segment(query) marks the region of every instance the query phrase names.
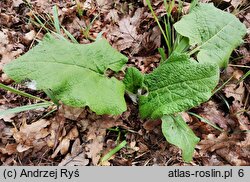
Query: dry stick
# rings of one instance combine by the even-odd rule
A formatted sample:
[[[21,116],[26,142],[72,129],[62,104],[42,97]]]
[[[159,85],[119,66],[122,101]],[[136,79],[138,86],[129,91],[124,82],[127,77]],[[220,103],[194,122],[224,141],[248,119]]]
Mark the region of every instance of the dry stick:
[[[249,68],[250,70],[250,66],[239,65],[229,64],[228,65],[228,66],[235,67],[245,68]]]
[[[223,88],[234,76],[233,74],[231,77],[218,88],[214,91],[212,92],[212,96],[213,95]]]

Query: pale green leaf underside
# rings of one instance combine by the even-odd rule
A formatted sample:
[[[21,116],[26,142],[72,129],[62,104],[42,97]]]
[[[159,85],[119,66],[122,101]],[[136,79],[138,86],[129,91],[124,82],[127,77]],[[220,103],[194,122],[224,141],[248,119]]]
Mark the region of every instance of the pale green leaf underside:
[[[175,55],[176,59],[172,56],[171,57],[172,62],[168,60],[154,70],[151,74],[145,75],[144,80],[144,84],[148,89],[148,93],[139,97],[139,108],[140,114],[142,118],[150,117],[154,119],[160,118],[164,115],[174,114],[175,113],[184,111],[196,106],[206,101],[210,98],[212,94],[212,90],[216,87],[219,79],[219,69],[217,65],[209,63],[203,64],[198,63],[189,61],[185,56]]]
[[[109,78],[104,74],[108,68],[116,72],[120,70],[127,61],[127,58],[112,48],[106,40],[102,39],[90,44],[80,45],[82,44],[74,44],[64,40],[59,40],[49,35],[34,48],[24,55],[4,67],[4,72],[17,82],[18,82],[28,79],[37,81],[37,89],[47,90],[48,88],[54,94],[57,99],[62,101],[64,104],[77,107],[89,106],[91,110],[92,110],[98,114],[112,114],[116,115],[121,113],[126,110],[126,104],[124,99],[125,85],[114,77]]]
[[[193,9],[189,14],[185,16],[178,22],[174,24],[176,31],[182,35],[189,38],[189,44],[193,46],[197,45],[199,52],[197,58],[199,62],[213,62],[217,63],[221,67],[226,67],[231,54],[234,49],[242,43],[242,38],[246,33],[246,28],[235,16],[231,14],[218,9],[213,6],[213,4],[200,4]]]
[[[199,141],[199,139],[193,132],[185,122],[181,116],[182,115],[179,115],[175,116],[163,116],[162,119],[162,132],[167,141],[172,144],[177,146],[182,149],[182,156],[184,161],[189,162],[192,160],[194,149],[196,145]]]

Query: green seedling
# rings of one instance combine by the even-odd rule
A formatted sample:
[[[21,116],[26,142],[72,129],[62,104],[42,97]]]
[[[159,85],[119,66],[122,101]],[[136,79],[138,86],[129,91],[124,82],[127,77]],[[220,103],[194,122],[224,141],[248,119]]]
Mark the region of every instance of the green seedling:
[[[106,154],[106,155],[102,157],[101,162],[101,164],[108,160],[116,153],[127,145],[127,143],[125,139],[124,141],[119,144],[113,149]]]

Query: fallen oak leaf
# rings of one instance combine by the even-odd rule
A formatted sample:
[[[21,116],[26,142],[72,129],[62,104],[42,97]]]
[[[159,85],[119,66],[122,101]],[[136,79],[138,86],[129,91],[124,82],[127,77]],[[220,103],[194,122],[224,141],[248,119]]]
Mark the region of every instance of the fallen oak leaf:
[[[36,147],[40,149],[41,147],[46,145],[47,143],[45,140],[45,139],[49,134],[47,126],[50,125],[50,121],[42,119],[30,124],[28,124],[24,121],[21,126],[19,130],[17,128],[13,128],[12,130],[14,139],[15,139],[18,144],[17,149],[18,152],[23,152],[31,148],[36,148]],[[40,144],[42,143],[43,145]]]

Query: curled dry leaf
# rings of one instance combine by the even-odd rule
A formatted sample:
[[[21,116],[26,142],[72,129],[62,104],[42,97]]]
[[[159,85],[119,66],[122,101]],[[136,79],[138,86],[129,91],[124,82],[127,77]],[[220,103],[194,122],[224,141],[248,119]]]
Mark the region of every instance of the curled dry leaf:
[[[89,161],[89,160],[85,158],[85,154],[83,150],[83,146],[80,144],[80,140],[78,137],[74,142],[72,146],[71,153],[68,153],[64,159],[60,162],[58,166],[84,166],[88,165]]]
[[[54,158],[58,155],[59,151],[62,155],[64,155],[68,152],[70,144],[70,141],[75,140],[79,135],[79,133],[77,128],[76,126],[72,128],[68,133],[62,140],[59,144],[54,152],[51,157]]]
[[[22,41],[25,45],[29,45],[34,39],[36,35],[36,32],[33,30],[31,30],[31,31],[27,33],[22,37]]]
[[[138,9],[135,13],[133,17],[126,17],[122,19],[118,22],[118,27],[115,28],[115,30],[113,26],[112,29],[113,30],[109,36],[111,36],[114,38],[114,42],[113,46],[119,50],[120,51],[130,48],[134,50],[134,53],[140,52],[139,51],[142,39],[142,35],[140,35],[138,34],[136,29],[138,24],[140,20],[140,17],[142,13],[142,9]]]
[[[19,130],[17,128],[13,128],[12,130],[13,132],[13,136],[16,141],[16,143],[18,143],[17,147],[17,151],[19,152],[23,152],[26,151],[31,148],[34,148],[34,150],[39,150],[43,147],[47,145],[46,138],[49,134],[47,126],[50,125],[50,121],[42,119],[31,124],[27,124],[24,121]]]
[[[65,120],[66,120],[63,114],[64,112],[63,108],[59,108],[58,114],[57,115],[52,121],[49,129],[50,135],[47,141],[48,146],[54,149],[57,147],[59,140],[60,142],[65,135],[66,135],[64,127]]]
[[[222,158],[217,155],[213,154],[215,155],[209,156],[210,155],[204,156],[203,155],[202,159],[204,166],[222,166],[226,164],[224,163],[225,161],[223,162]]]

